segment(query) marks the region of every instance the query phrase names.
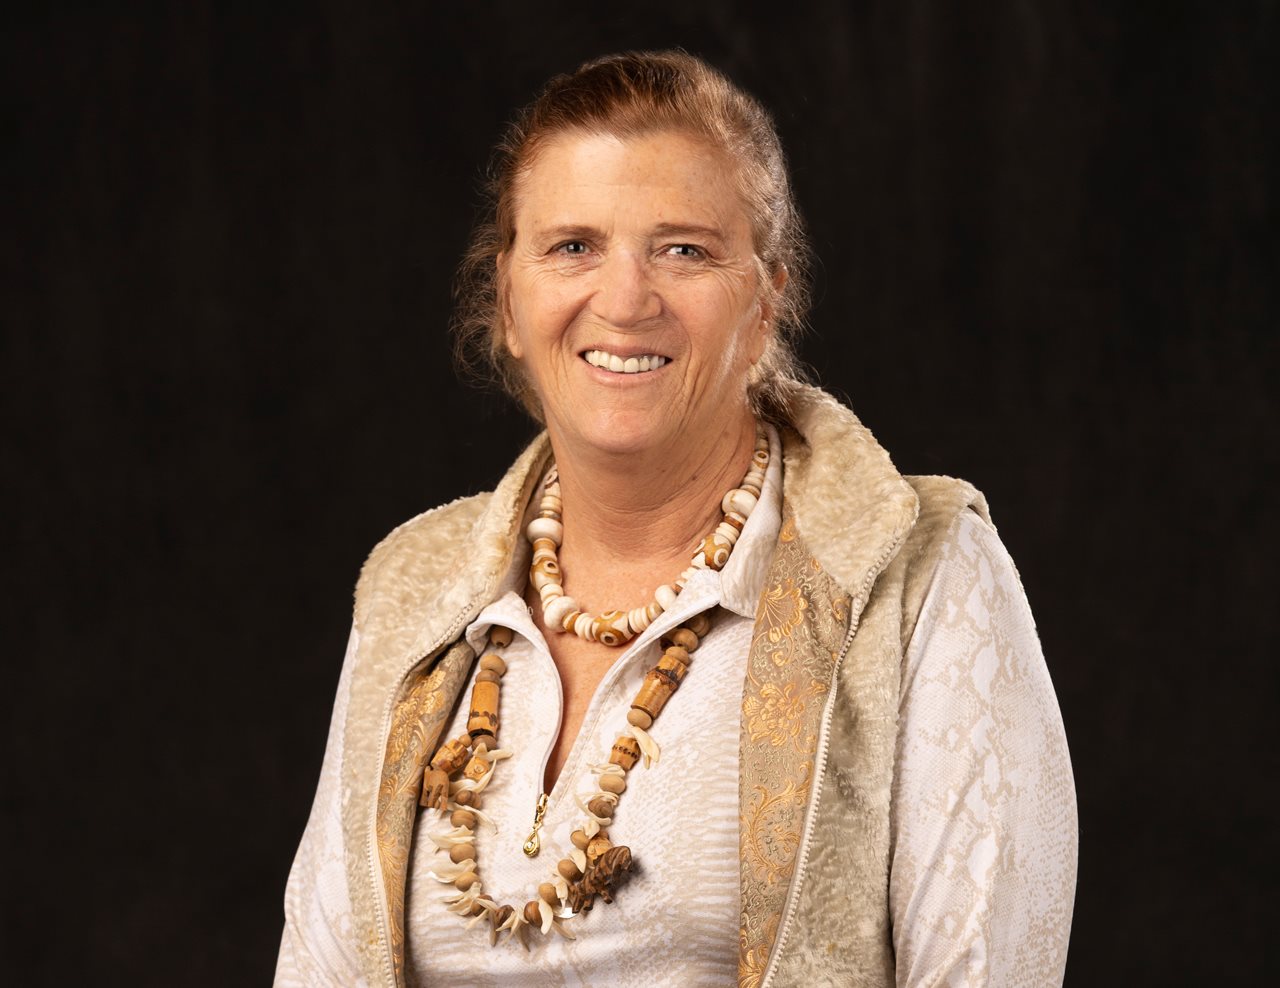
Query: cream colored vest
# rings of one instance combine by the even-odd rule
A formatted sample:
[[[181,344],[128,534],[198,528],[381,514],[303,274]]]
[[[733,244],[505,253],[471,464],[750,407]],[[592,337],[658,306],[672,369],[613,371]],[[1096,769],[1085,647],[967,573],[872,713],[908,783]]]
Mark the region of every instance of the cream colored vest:
[[[937,546],[958,512],[972,507],[987,517],[982,496],[966,483],[946,478],[903,478],[853,414],[822,392],[811,388],[798,404],[792,429],[784,429],[784,520],[758,609],[743,695],[740,746],[740,839],[742,864],[739,984],[743,986],[894,985],[894,966],[888,908],[889,812],[902,658],[936,563]],[[371,986],[403,986],[405,875],[424,766],[470,673],[474,652],[457,638],[495,593],[518,542],[520,517],[550,452],[545,434],[533,442],[492,493],[464,499],[417,517],[394,531],[371,553],[356,590],[355,619],[360,634],[345,728],[342,801],[348,876],[361,960]]]

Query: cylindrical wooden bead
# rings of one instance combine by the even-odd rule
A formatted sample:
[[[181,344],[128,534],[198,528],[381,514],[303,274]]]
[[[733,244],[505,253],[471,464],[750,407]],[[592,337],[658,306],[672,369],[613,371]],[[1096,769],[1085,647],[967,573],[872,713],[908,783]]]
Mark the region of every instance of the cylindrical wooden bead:
[[[512,630],[502,626],[495,625],[490,628],[489,635],[489,641],[497,647],[506,647],[511,643],[513,636]]]
[[[453,883],[460,891],[468,891],[477,880],[477,875],[475,871],[464,872],[464,873],[456,878]]]
[[[453,811],[450,818],[450,822],[453,827],[464,827],[470,829],[474,829],[477,822],[477,817],[473,812],[463,809],[458,809]]]
[[[670,649],[661,656],[657,665],[657,671],[672,679],[676,687],[682,682],[688,668],[686,664],[671,654]]]
[[[544,882],[539,885],[538,890],[539,897],[544,901],[553,906],[559,905],[559,896],[554,885],[549,882]]]
[[[469,736],[450,740],[443,745],[432,758],[431,767],[451,775],[461,768],[469,756]]]
[[[569,882],[575,882],[582,877],[582,873],[575,862],[569,858],[564,858],[558,863],[557,868],[559,874]]]
[[[531,925],[536,927],[540,927],[542,922],[541,914],[538,901],[532,900],[527,902],[523,910],[523,916],[526,922]]]
[[[579,849],[585,850],[588,845],[590,840],[583,830],[579,829],[572,832],[570,839],[573,845]]]
[[[616,775],[608,774],[602,774],[599,780],[599,784],[602,791],[609,792],[620,796],[627,789],[625,778]]]
[[[449,855],[451,860],[455,863],[460,863],[466,860],[474,860],[475,856],[474,844],[455,844],[450,848]]]
[[[653,719],[649,714],[642,710],[633,707],[627,714],[628,722],[637,727],[647,730],[652,726]]]
[[[632,708],[641,710],[654,719],[658,716],[675,689],[675,683],[667,676],[654,669],[647,673],[645,679],[632,704]]]
[[[635,738],[624,734],[617,737],[611,749],[609,759],[610,763],[618,765],[627,770],[632,769],[639,759],[641,754],[641,750]]]
[[[480,667],[482,671],[495,672],[500,676],[505,674],[507,670],[507,666],[504,660],[500,656],[490,653],[483,656],[480,661]]]
[[[494,671],[486,669],[481,669],[477,674],[476,681],[496,684],[500,682],[500,675]]]
[[[589,861],[597,858],[612,846],[611,843],[604,834],[600,834],[590,840],[586,850],[586,854]]]
[[[472,737],[482,733],[488,733],[496,736],[498,728],[499,687],[496,683],[478,682],[473,686],[467,728]]]

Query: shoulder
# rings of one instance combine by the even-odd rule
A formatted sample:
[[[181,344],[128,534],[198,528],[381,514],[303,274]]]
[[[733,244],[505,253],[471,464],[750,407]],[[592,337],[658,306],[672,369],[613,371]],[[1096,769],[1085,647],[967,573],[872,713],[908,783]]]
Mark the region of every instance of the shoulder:
[[[471,534],[482,519],[492,497],[492,491],[461,498],[418,515],[395,528],[375,546],[362,567],[355,591],[355,608],[357,623],[362,623],[376,597],[408,582],[418,585],[430,574],[450,571],[465,557]]]

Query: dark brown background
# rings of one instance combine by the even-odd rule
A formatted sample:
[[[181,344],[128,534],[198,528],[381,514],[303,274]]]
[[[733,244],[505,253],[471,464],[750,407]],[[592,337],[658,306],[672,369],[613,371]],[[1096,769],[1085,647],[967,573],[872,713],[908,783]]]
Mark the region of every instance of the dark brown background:
[[[1257,984],[1273,945],[1276,606],[1272,592],[1277,358],[1276,3],[1122,4],[1000,1],[984,4],[904,2],[785,4],[747,18],[726,1],[678,5],[456,5],[184,4],[148,11],[84,4],[12,15],[2,35],[4,347],[0,351],[5,579],[5,970],[21,984],[233,985],[268,982],[278,941],[283,884],[315,784],[360,561],[390,527],[433,504],[490,486],[532,431],[515,412],[455,382],[445,334],[451,274],[472,218],[478,172],[503,120],[553,72],[612,49],[682,45],[719,65],[775,109],[822,266],[807,359],[855,408],[906,471],[960,474],[985,489],[1035,608],[1071,742],[1080,800],[1080,880],[1067,984]]]

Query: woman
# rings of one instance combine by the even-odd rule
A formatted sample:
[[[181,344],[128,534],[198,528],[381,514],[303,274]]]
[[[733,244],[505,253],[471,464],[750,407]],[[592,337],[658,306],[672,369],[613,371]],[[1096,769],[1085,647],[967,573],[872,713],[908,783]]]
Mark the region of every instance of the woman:
[[[512,126],[498,150],[492,221],[480,226],[463,271],[462,340],[489,357],[511,391],[546,428],[491,494],[455,502],[406,523],[376,549],[363,571],[317,799],[290,878],[277,984],[291,984],[1046,984],[1062,980],[1074,885],[1075,802],[1061,721],[1018,579],[972,486],[946,478],[903,478],[851,412],[798,380],[788,343],[804,313],[804,244],[775,130],[762,107],[704,64],[681,52],[608,57],[555,80]]]

